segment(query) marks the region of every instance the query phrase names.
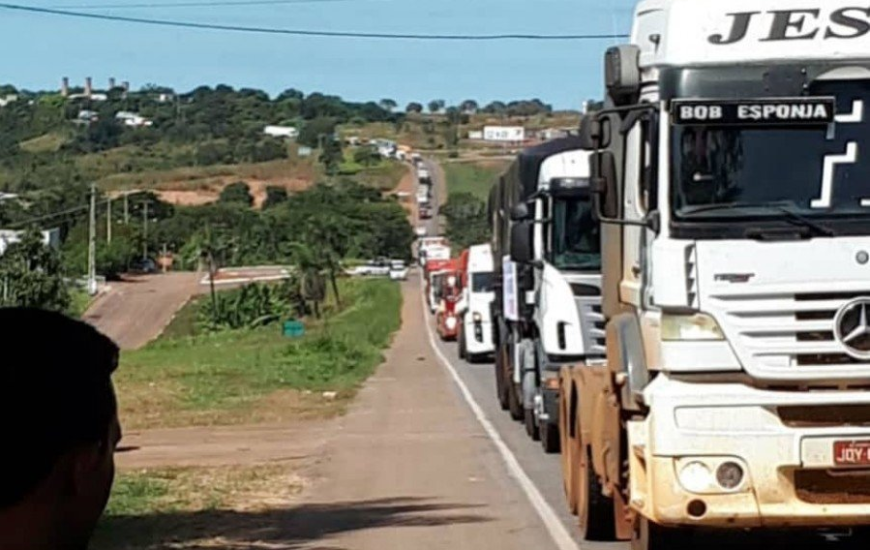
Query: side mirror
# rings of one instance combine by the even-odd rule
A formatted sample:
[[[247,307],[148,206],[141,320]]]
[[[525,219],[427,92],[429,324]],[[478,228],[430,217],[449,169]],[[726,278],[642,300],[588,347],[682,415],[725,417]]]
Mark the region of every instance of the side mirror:
[[[533,238],[533,229],[534,225],[528,221],[520,221],[512,225],[511,230],[511,259],[516,262],[521,264],[533,262],[534,258],[532,246]]]
[[[591,180],[592,190],[594,194],[595,210],[600,220],[604,222],[611,221],[619,217],[619,200],[614,155],[608,151],[595,152],[590,158]]]
[[[633,102],[640,90],[641,77],[639,64],[640,48],[635,45],[622,45],[609,48],[606,52],[604,62],[605,73],[604,80],[608,94],[617,105],[625,105]]]
[[[601,126],[595,115],[591,114],[586,114],[581,117],[580,121],[578,138],[580,147],[587,150],[595,150],[599,148]]]
[[[510,212],[510,217],[511,221],[524,221],[530,218],[530,213],[528,207],[525,203],[521,202],[513,206]]]

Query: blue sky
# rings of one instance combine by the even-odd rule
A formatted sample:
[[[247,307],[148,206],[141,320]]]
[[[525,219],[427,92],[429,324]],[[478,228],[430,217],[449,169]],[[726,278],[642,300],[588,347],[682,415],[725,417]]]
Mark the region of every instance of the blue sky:
[[[559,108],[578,108],[584,98],[601,96],[601,62],[604,49],[615,41],[607,40],[582,41],[422,42],[278,36],[152,27],[127,23],[85,20],[0,10],[0,47],[4,53],[0,81],[31,89],[55,89],[64,75],[75,84],[92,75],[97,86],[104,86],[110,76],[129,81],[134,88],[153,82],[185,91],[200,85],[227,84],[238,87],[255,87],[274,93],[292,87],[308,92],[321,91],[356,100],[392,98],[401,103],[445,99],[450,103],[473,97],[479,101],[537,97]],[[372,32],[476,34],[505,33],[567,34],[628,32],[634,0],[303,0],[293,4],[204,7],[87,9],[92,13],[251,26]],[[193,0],[17,0],[22,5],[75,9],[82,6],[180,2]]]

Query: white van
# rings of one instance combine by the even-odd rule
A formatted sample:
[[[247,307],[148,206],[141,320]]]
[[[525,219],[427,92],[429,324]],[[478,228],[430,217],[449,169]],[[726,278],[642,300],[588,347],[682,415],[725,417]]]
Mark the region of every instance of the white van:
[[[493,286],[493,273],[494,265],[490,244],[482,244],[469,247],[462,301],[460,305],[461,327],[459,338],[459,350],[460,356],[471,362],[489,357],[495,352],[492,337],[491,304],[495,297]]]

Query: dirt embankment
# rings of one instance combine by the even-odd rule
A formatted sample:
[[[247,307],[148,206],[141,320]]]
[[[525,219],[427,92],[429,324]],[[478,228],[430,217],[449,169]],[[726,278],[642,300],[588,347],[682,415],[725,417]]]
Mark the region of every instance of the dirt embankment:
[[[217,201],[222,190],[227,186],[240,180],[233,177],[227,177],[214,180],[208,183],[200,184],[193,188],[180,182],[175,184],[169,183],[161,185],[155,192],[161,200],[172,204],[184,206],[197,206],[212,203]],[[244,180],[248,185],[254,198],[254,207],[261,208],[267,196],[266,187],[278,187],[283,188],[290,192],[297,192],[306,189],[312,185],[312,180],[300,178],[283,178],[275,180],[262,180],[250,179]]]

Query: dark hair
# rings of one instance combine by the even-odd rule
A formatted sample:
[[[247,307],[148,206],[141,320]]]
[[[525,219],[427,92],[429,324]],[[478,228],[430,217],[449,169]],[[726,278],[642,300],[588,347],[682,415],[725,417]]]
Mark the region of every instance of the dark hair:
[[[89,325],[57,313],[29,308],[0,308],[0,435],[3,439],[3,451],[0,455],[0,509],[18,503],[39,485],[51,471],[62,454],[78,445],[101,442],[106,439],[110,423],[118,410],[110,377],[118,363],[118,347],[108,338]]]

